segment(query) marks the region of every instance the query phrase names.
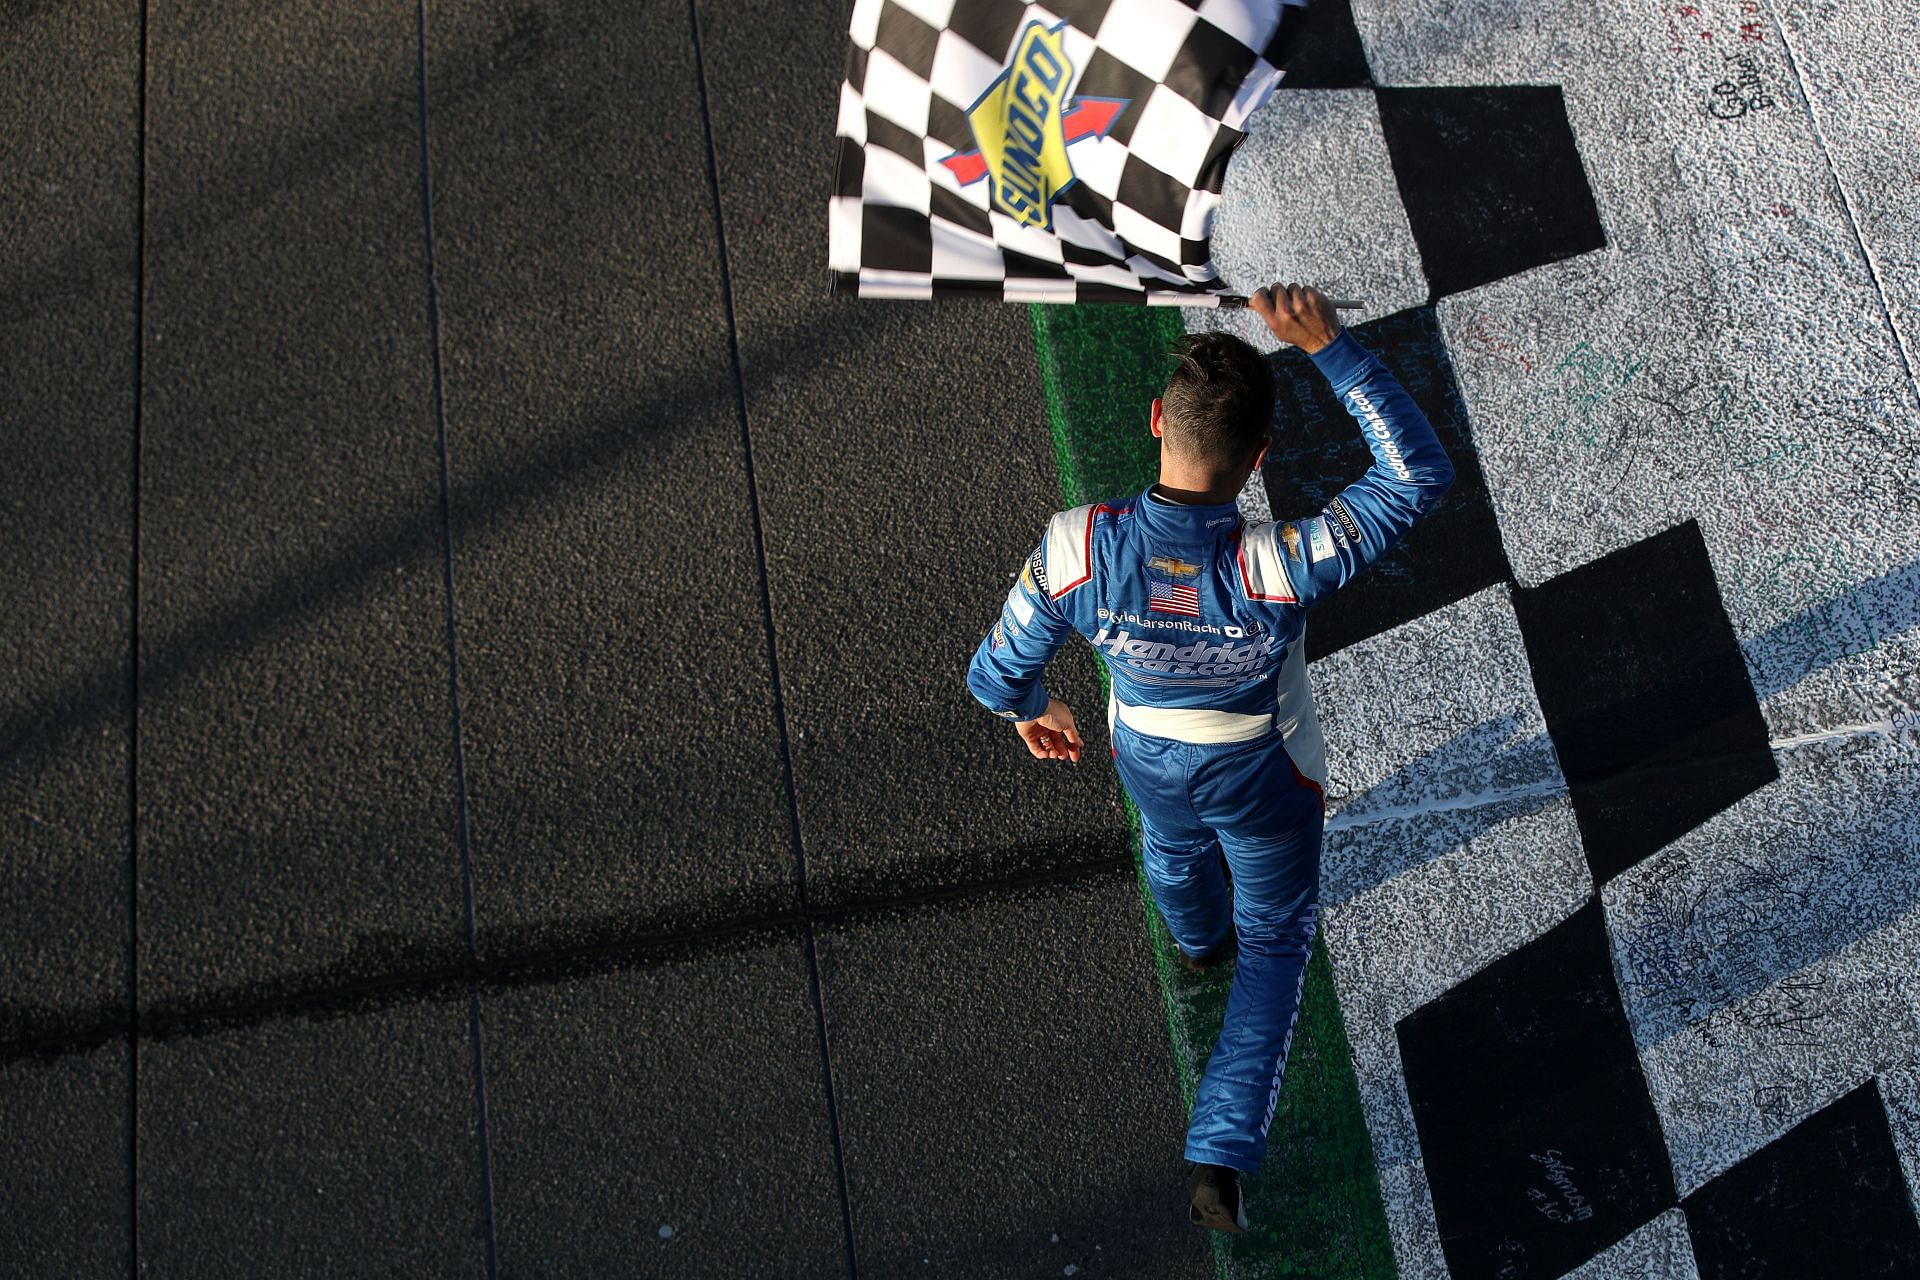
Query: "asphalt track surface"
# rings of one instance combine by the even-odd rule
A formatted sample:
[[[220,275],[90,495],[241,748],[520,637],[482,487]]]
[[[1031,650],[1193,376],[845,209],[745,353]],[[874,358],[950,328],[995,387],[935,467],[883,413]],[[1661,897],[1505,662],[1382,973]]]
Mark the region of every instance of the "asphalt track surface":
[[[828,304],[819,224],[846,25],[839,6],[700,5],[673,3],[221,6],[13,5],[0,12],[5,510],[0,933],[0,1237],[15,1275],[157,1274],[660,1275],[1212,1274],[1207,1245],[1183,1220],[1182,1107],[1116,785],[1105,770],[1036,769],[961,682],[986,607],[1059,497],[1027,314],[1017,307]],[[1063,663],[1062,692],[1092,711],[1093,665],[1083,653]]]
[[[1064,492],[1026,308],[828,301],[823,226],[845,7],[663,1],[172,6],[16,0],[0,11],[0,782],[0,1273],[39,1275],[1213,1276],[1213,1250],[1184,1223],[1181,1142],[1194,1047],[1171,1009],[1132,867],[1128,817],[1109,769],[1035,766],[966,694],[960,675],[1005,583]],[[1351,85],[1367,66],[1344,20],[1302,84]],[[1102,695],[1084,649],[1066,651],[1050,684],[1092,721]],[[1866,219],[1899,323],[1911,314],[1900,236]],[[1349,994],[1362,1064],[1380,1059],[1397,1017]],[[1363,617],[1321,679],[1359,681],[1376,646]],[[1387,1188],[1393,1215],[1428,1225],[1419,1195]]]

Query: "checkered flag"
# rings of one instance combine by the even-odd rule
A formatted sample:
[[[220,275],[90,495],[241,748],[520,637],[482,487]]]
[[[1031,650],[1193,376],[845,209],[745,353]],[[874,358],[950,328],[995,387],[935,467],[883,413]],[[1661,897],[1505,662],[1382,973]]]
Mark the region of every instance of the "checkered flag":
[[[839,153],[829,220],[829,260],[835,292],[882,298],[990,296],[1012,301],[1219,305],[1225,287],[1211,261],[1210,234],[1229,156],[1244,136],[1245,121],[1275,87],[1305,17],[1302,0],[855,0],[837,129]]]

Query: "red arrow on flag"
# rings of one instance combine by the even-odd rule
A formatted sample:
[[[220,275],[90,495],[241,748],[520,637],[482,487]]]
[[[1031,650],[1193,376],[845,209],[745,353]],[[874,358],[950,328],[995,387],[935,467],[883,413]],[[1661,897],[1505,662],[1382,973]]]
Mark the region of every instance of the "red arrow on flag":
[[[1062,119],[1065,144],[1070,145],[1089,137],[1104,137],[1130,100],[1105,98],[1075,99]],[[948,168],[960,185],[966,186],[983,178],[988,170],[982,152],[975,150],[953,153],[938,162]]]

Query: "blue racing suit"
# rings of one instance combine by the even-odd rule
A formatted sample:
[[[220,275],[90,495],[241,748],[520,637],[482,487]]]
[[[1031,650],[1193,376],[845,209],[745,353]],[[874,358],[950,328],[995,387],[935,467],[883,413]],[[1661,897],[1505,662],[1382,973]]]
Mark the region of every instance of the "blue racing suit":
[[[1453,469],[1423,413],[1384,365],[1345,331],[1311,358],[1357,421],[1376,461],[1317,516],[1247,525],[1233,502],[1190,506],[1146,492],[1054,514],[969,666],[968,688],[986,707],[1011,720],[1037,719],[1050,701],[1040,677],[1053,654],[1077,630],[1100,651],[1110,674],[1109,720],[1115,768],[1141,815],[1144,874],[1171,935],[1188,955],[1203,955],[1226,942],[1230,906],[1221,853],[1232,873],[1231,917],[1238,936],[1238,957],[1223,1027],[1199,1087],[1187,1136],[1186,1159],[1253,1172],[1264,1157],[1317,918],[1325,756],[1305,674],[1302,636],[1307,607],[1361,572],[1438,502],[1453,480]]]

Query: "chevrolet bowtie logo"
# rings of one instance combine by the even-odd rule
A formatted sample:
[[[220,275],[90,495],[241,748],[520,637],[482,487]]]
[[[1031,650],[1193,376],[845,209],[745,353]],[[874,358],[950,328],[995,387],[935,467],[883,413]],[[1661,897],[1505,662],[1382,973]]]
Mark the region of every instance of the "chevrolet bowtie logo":
[[[1200,565],[1168,556],[1154,556],[1147,561],[1148,568],[1176,577],[1186,577],[1197,573]]]

